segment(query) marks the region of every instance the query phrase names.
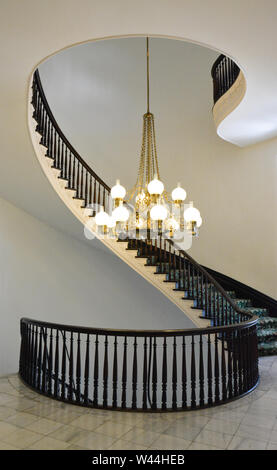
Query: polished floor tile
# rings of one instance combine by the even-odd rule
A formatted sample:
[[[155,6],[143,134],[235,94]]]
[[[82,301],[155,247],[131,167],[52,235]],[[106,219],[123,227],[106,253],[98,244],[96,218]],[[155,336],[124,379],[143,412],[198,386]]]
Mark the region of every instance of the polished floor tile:
[[[28,447],[43,437],[39,434],[25,429],[19,429],[14,432],[10,433],[6,436],[2,438],[3,442],[7,443],[20,448],[20,449],[24,449]]]
[[[119,438],[128,433],[134,428],[132,424],[124,423],[117,423],[109,421],[99,426],[95,429],[95,432],[108,436],[112,437]]]
[[[57,430],[63,426],[62,423],[59,423],[45,418],[41,418],[26,426],[25,427],[25,428],[31,431],[41,434],[46,435]]]
[[[25,386],[17,375],[0,378],[0,450],[32,449],[37,450],[103,450],[107,449],[116,450],[143,450],[147,449],[168,450],[219,450],[223,449],[242,450],[277,450],[277,357],[260,358],[261,381],[257,390],[243,398],[221,406],[188,412],[150,413],[124,412],[96,409],[70,405],[40,395]]]
[[[115,438],[98,434],[92,431],[83,431],[83,432],[82,436],[76,439],[74,439],[74,444],[75,444],[88,449],[101,450],[105,450],[109,448],[116,440]]]
[[[124,439],[120,439],[116,441],[107,449],[110,450],[147,450],[147,447],[127,441],[123,440]]]
[[[257,440],[253,439],[238,437],[240,436],[234,436],[228,447],[228,450],[265,450],[267,445],[266,441]]]
[[[37,441],[28,447],[27,448],[27,449],[34,450],[63,450],[67,449],[70,445],[69,443],[63,442],[53,439],[49,437],[45,437],[38,441]]]
[[[185,450],[189,447],[192,442],[191,441],[176,437],[163,434],[156,440],[151,444],[151,449],[164,450]]]
[[[225,433],[208,430],[203,429],[197,436],[194,441],[197,442],[201,444],[209,445],[221,448],[225,450],[232,439],[232,435],[226,434]]]

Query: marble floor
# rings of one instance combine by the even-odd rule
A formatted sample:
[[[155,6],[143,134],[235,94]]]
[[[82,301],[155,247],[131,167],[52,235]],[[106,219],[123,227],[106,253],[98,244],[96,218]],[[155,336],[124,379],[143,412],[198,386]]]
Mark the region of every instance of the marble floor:
[[[277,450],[277,357],[260,357],[260,366],[261,382],[257,389],[251,394],[232,403],[213,408],[188,412],[164,413],[159,414],[145,413],[121,412],[89,409],[61,403],[39,395],[24,386],[16,374],[0,378],[0,450],[32,449],[41,450],[79,450],[83,449],[98,450],[121,450],[130,449],[134,450],[155,449],[189,450],[256,449]]]

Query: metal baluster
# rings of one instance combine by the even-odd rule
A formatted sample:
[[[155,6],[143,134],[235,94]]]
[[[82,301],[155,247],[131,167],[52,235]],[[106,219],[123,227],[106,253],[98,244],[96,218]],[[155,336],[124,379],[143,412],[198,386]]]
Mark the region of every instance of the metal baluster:
[[[81,340],[80,333],[78,333],[77,342],[77,349],[76,368],[76,399],[77,403],[80,403],[81,393]]]
[[[37,383],[37,387],[40,391],[41,389],[41,379],[42,361],[42,327],[40,327],[39,342],[39,346],[38,363],[38,370]]]
[[[124,410],[126,407],[126,396],[127,376],[127,337],[125,337],[124,340],[124,346],[123,359],[122,378],[122,395],[121,406]]]
[[[61,393],[61,397],[64,401],[65,397],[65,393],[66,387],[65,389],[66,383],[66,332],[64,331],[65,332],[61,332],[63,337],[63,341],[62,360],[62,382]]]
[[[154,337],[153,346],[153,358],[152,377],[152,409],[157,409],[157,356],[156,347],[157,349],[156,341],[156,337]]]
[[[48,394],[51,395],[52,395],[52,384],[53,376],[52,378],[53,360],[53,331],[51,327],[50,334],[49,350],[48,365]]]
[[[204,309],[205,313],[205,317],[209,317],[208,302],[208,287],[207,278],[205,275],[205,311]]]
[[[186,356],[186,349],[185,336],[183,336],[182,349],[182,408],[185,409],[187,408],[187,375]]]
[[[90,173],[89,188],[89,205],[93,204],[92,203],[92,176]]]
[[[88,398],[89,380],[89,375],[90,355],[90,338],[89,334],[87,334],[86,347],[85,363],[84,378],[84,404],[88,404]]]
[[[177,409],[177,364],[176,345],[176,338],[174,335],[173,344],[173,350],[172,369],[172,407],[173,409]]]
[[[84,199],[84,168],[82,164],[81,167],[81,173],[80,190],[80,199]]]
[[[135,336],[134,340],[133,349],[134,349],[133,356],[133,362],[132,381],[132,409],[136,409],[137,407],[137,339]]]
[[[145,337],[144,340],[144,350],[143,369],[143,409],[147,409],[147,354],[147,337]]]
[[[233,396],[233,377],[232,358],[233,340],[232,335],[233,337],[233,332],[227,333],[228,335],[227,343],[228,351],[228,399],[231,399]],[[234,384],[235,386],[236,375],[235,373],[234,376]]]
[[[73,161],[72,178],[72,185],[71,189],[75,190],[76,194],[75,192],[75,198],[77,195],[77,191],[76,174],[76,159],[74,156]]]
[[[54,370],[55,368],[54,385],[54,397],[57,398],[58,396],[58,392],[59,374],[59,331],[57,328],[56,332],[56,336],[55,353],[55,363]]]
[[[68,174],[68,188],[71,189],[72,189],[72,154],[70,150],[69,157]]]
[[[191,347],[191,409],[196,408],[196,373],[195,356],[195,352],[194,337],[192,334]]]
[[[47,368],[47,358],[48,354],[47,347],[47,328],[43,329],[43,337],[44,341],[43,356],[42,375],[42,391],[45,392],[46,392],[46,386]]]
[[[203,353],[203,347],[202,334],[200,334],[199,345],[199,380],[200,396],[199,394],[200,400],[200,406],[204,406],[204,372]]]
[[[223,401],[226,401],[227,397],[226,378],[226,369],[225,350],[225,333],[223,333],[222,338],[221,360],[221,368],[222,386],[222,397]]]
[[[117,408],[117,389],[118,373],[117,354],[117,337],[115,334],[114,341],[114,348],[113,367],[113,399],[112,404],[113,408]]]
[[[77,166],[76,183],[76,196],[74,196],[78,199],[80,199],[80,163],[81,162],[77,161]]]
[[[162,370],[162,409],[166,409],[167,407],[167,339],[168,338],[164,337],[163,347],[163,351]]]
[[[38,360],[37,361],[38,347],[38,326],[36,326],[35,329],[35,340],[34,351],[34,355],[33,372],[31,385],[34,387],[36,387],[37,368],[37,364]]]
[[[215,383],[215,401],[216,403],[219,402],[220,398],[219,391],[219,366],[218,347],[218,336],[216,332],[215,337],[215,367],[214,371]]]
[[[92,216],[93,215],[94,217],[96,213],[95,206],[97,202],[96,197],[96,179],[94,179],[94,188],[93,203],[94,207]]]
[[[211,338],[209,333],[208,335],[208,347],[207,366],[208,386],[208,404],[211,405],[213,404],[213,396],[212,387],[213,379],[212,368],[211,349]]]
[[[97,334],[96,336],[95,343],[95,347],[94,366],[94,390],[93,405],[94,407],[98,407],[98,387],[99,369],[99,360],[98,355],[99,357],[98,348],[99,343],[98,336]]]
[[[105,409],[108,405],[108,337],[106,334],[105,339],[104,345],[105,347],[104,357],[103,372],[103,406]]]
[[[73,346],[74,348],[73,341],[73,332],[71,332],[70,337],[70,347],[69,366],[69,381],[68,398],[71,402],[73,398],[73,369],[74,355],[74,351]]]
[[[64,179],[68,180],[68,158],[67,147],[65,147],[64,164],[64,176],[63,174]]]
[[[32,324],[30,327],[30,345],[29,370],[28,378],[28,382],[30,385],[32,381],[33,367],[33,358],[34,340],[34,328]]]

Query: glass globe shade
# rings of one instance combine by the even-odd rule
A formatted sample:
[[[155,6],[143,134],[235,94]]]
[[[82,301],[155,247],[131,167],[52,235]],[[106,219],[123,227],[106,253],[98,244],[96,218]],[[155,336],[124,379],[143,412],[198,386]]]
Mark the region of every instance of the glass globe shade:
[[[125,207],[121,205],[113,210],[112,215],[112,216],[116,222],[125,222],[128,220],[129,216],[129,212],[126,207]]]
[[[188,207],[184,212],[184,218],[186,222],[195,222],[200,218],[200,214],[199,210],[193,207]]]
[[[178,185],[172,192],[171,196],[173,201],[184,201],[186,198],[186,192],[178,183]]]
[[[110,228],[114,228],[116,225],[116,221],[112,215],[111,217],[110,215],[109,220],[107,224],[107,227]]]
[[[150,216],[153,221],[162,221],[166,219],[167,215],[167,209],[162,205],[158,204],[153,206],[150,212]]]
[[[111,195],[112,199],[124,199],[124,198],[126,194],[126,190],[120,183],[118,179],[116,182],[116,185],[112,187],[111,191]]]
[[[150,195],[160,195],[162,194],[164,190],[164,186],[163,183],[156,178],[154,178],[148,185],[148,191]]]
[[[95,217],[95,221],[96,225],[101,226],[107,226],[109,222],[110,217],[109,216],[106,212],[102,210],[103,211],[98,212]]]

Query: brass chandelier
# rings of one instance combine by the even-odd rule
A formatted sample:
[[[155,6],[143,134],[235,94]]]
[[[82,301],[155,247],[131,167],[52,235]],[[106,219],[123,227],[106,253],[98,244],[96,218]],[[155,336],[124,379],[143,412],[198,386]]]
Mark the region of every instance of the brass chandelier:
[[[171,199],[165,190],[160,175],[157,153],[154,116],[150,111],[149,46],[149,40],[147,36],[146,41],[147,79],[147,111],[143,116],[143,124],[142,141],[137,179],[135,185],[127,192],[118,179],[111,190],[112,208],[111,216],[102,209],[96,214],[95,221],[100,231],[106,234],[124,230],[128,232],[128,236],[151,239],[154,233],[172,238],[187,230],[193,236],[198,236],[198,230],[202,223],[202,219],[199,210],[194,207],[192,202],[185,206],[186,192],[179,183],[172,192]]]

